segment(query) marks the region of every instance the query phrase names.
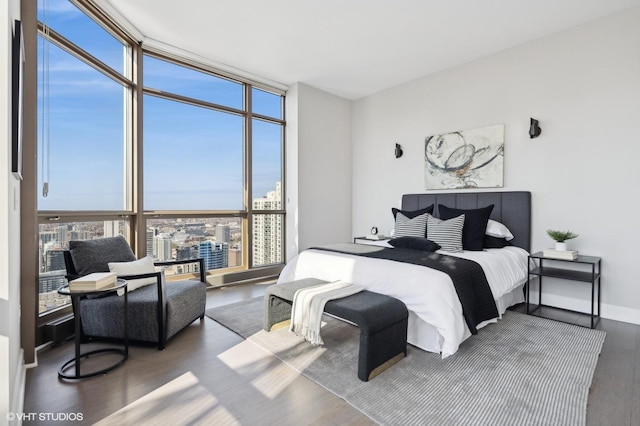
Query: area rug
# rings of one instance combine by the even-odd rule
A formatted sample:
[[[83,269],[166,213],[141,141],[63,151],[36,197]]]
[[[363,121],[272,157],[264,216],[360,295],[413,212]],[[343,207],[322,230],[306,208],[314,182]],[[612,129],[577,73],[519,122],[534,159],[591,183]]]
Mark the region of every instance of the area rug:
[[[508,311],[499,322],[484,328],[462,344],[457,353],[443,360],[440,356],[409,346],[408,356],[369,382],[362,382],[357,377],[359,331],[356,327],[325,315],[322,333],[325,345],[321,347],[313,346],[284,329],[267,333],[262,330],[262,297],[207,310],[206,315],[272,354],[288,365],[340,397],[378,423],[386,425],[405,424],[458,425],[584,425],[590,384],[605,337],[605,332]]]

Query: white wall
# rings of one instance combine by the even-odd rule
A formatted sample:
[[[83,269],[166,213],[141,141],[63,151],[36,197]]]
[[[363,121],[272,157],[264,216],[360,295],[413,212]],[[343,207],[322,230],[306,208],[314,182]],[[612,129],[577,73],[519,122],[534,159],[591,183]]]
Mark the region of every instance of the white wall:
[[[547,229],[569,229],[581,235],[568,243],[570,248],[603,258],[603,313],[605,317],[640,323],[640,289],[636,277],[636,244],[640,239],[637,213],[640,209],[640,132],[640,8],[635,8],[555,35],[357,100],[353,105],[353,234],[366,234],[373,224],[386,231],[394,227],[389,207],[398,206],[403,193],[424,192],[424,138],[429,135],[505,123],[504,190],[528,190],[532,192],[533,206],[532,250],[536,251],[553,246],[546,234]],[[545,287],[546,303],[587,310],[590,286],[556,280]],[[529,117],[540,119],[543,134],[537,139],[528,139]],[[404,156],[396,161],[392,152],[396,141],[404,147]]]
[[[351,102],[298,82],[289,88],[287,95],[287,231],[287,256],[288,260],[299,251],[311,246],[349,241],[351,237],[351,168],[352,164],[351,145]]]
[[[20,184],[12,175],[11,168],[11,48],[14,19],[19,19],[19,0],[11,0],[7,2],[0,2],[0,63],[0,134],[0,148],[2,152],[0,164],[0,224],[0,425],[7,422],[7,411],[21,411],[24,389],[24,370],[20,339],[20,240],[19,236],[20,214],[19,202]]]

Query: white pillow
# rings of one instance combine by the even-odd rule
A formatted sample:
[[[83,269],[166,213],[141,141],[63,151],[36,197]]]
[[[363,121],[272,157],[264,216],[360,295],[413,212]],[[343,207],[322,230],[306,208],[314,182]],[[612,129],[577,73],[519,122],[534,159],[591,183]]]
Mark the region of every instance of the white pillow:
[[[442,250],[450,252],[463,252],[462,236],[465,217],[465,214],[446,220],[442,220],[427,214],[427,238],[432,241],[440,245]]]
[[[491,236],[499,238],[505,238],[506,241],[511,241],[514,237],[510,231],[505,225],[499,222],[489,219],[487,225],[485,234]]]
[[[157,272],[152,257],[148,256],[138,260],[127,262],[108,262],[109,270],[118,276],[151,273]],[[157,283],[157,278],[144,278],[142,279],[127,280],[127,288],[129,292],[144,286]]]

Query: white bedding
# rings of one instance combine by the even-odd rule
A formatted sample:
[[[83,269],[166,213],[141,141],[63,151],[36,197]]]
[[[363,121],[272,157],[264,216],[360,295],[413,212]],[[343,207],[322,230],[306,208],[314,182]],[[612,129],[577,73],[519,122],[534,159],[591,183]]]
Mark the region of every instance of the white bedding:
[[[392,261],[318,250],[309,249],[302,252],[286,265],[277,282],[287,282],[311,277],[331,281],[341,280],[361,285],[370,290],[397,298],[405,303],[410,313],[408,336],[408,342],[427,351],[440,352],[444,358],[455,353],[462,342],[471,335],[463,318],[461,305],[449,276],[445,273],[422,266]],[[473,260],[480,264],[484,271],[501,315],[510,304],[522,301],[522,292],[518,290],[527,279],[527,251],[517,247],[506,247],[502,249],[489,249],[481,252],[467,251],[460,253],[441,253]]]

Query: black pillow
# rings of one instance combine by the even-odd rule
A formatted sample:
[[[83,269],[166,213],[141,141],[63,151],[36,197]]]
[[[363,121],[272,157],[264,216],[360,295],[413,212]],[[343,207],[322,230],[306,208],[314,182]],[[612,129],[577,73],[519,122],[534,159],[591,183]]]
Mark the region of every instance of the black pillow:
[[[494,206],[493,204],[486,207],[475,209],[460,209],[450,208],[444,205],[439,205],[439,209],[440,219],[447,220],[458,216],[464,213],[465,217],[462,242],[464,250],[477,251],[483,250],[483,242],[488,220]]]
[[[396,248],[404,248],[425,251],[433,252],[440,249],[442,247],[434,242],[425,238],[417,237],[404,236],[390,240],[389,244]]]
[[[398,212],[400,212],[406,217],[410,219],[412,219],[422,214],[423,214],[427,213],[432,214],[434,209],[434,205],[432,203],[431,205],[425,208],[419,210],[411,211],[404,211],[396,208],[392,208],[392,212],[394,219],[395,219]]]
[[[483,240],[483,244],[484,248],[503,248],[507,246],[511,246],[511,243],[504,238],[497,237],[486,235],[485,235]]]

